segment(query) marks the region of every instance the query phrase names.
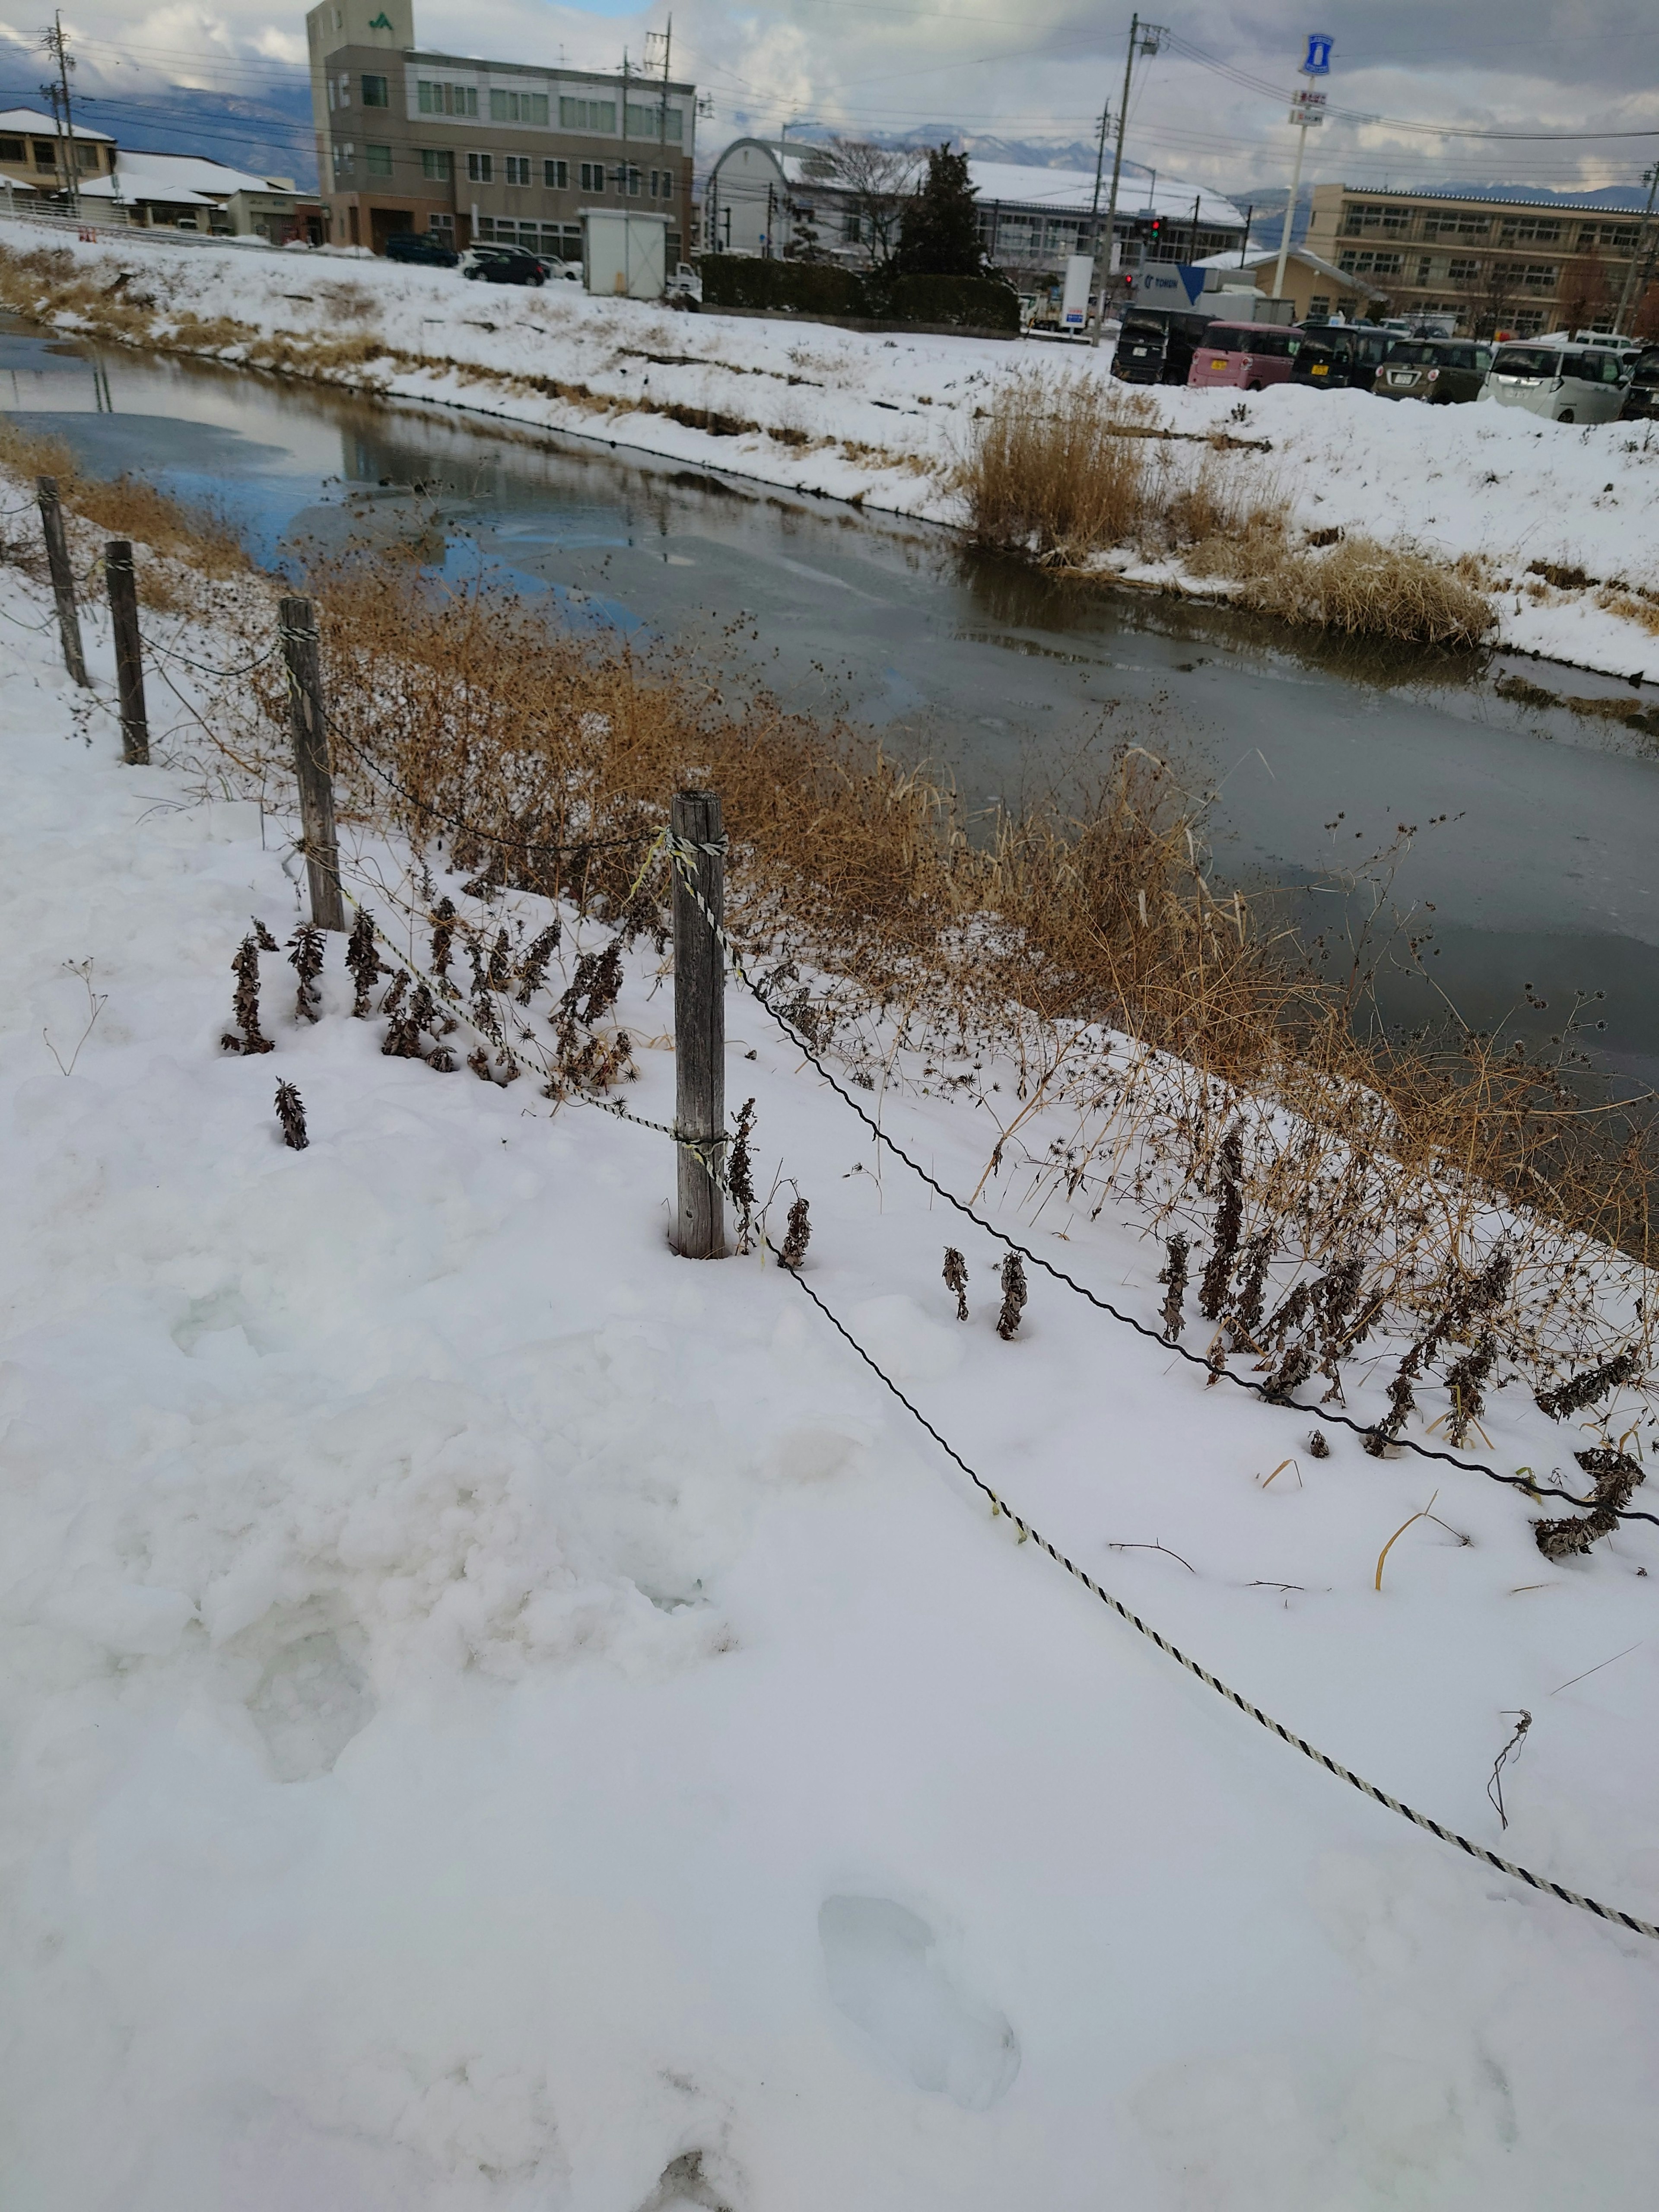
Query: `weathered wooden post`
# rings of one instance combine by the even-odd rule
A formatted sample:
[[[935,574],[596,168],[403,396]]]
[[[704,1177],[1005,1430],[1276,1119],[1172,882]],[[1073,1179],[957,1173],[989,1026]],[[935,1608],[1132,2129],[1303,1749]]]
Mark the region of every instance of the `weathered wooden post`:
[[[37,492],[65,668],[76,684],[88,686],[75,594],[74,581],[56,477],[44,474],[37,478]]]
[[[319,639],[313,602],[304,597],[284,597],[280,605],[280,626],[289,685],[290,714],[313,923],[324,930],[343,932],[346,927],[338,868],[337,844],[321,677]]]
[[[111,541],[105,547],[105,571],[114,640],[124,759],[128,764],[147,764],[149,758],[147,720],[132,544],[126,541]]]
[[[676,1127],[700,1148],[678,1147],[678,1221],[674,1248],[680,1255],[708,1260],[725,1255],[723,1194],[720,1179],[726,1139],[723,945],[710,922],[723,923],[724,851],[721,800],[714,793],[683,792],[672,799],[671,828],[678,848],[673,866],[674,988],[677,1083]]]

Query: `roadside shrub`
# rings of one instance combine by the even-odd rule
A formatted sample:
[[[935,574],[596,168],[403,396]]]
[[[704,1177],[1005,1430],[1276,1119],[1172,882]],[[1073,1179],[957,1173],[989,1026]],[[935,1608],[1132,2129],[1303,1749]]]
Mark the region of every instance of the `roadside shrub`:
[[[908,275],[893,279],[880,312],[886,317],[911,323],[1017,333],[1020,325],[1018,295],[1007,284],[980,276]]]
[[[768,260],[745,256],[723,254],[707,256],[701,264],[704,306],[763,308],[860,317],[871,313],[861,280],[854,272],[829,264]]]

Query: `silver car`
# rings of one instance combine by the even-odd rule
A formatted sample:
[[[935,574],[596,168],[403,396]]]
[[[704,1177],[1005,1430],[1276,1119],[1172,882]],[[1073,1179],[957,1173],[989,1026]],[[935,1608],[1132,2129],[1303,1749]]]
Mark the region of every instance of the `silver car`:
[[[1482,399],[1528,410],[1547,419],[1570,424],[1601,423],[1617,418],[1625,394],[1624,364],[1616,350],[1595,348],[1583,349],[1556,343],[1511,343],[1498,347],[1481,393]]]

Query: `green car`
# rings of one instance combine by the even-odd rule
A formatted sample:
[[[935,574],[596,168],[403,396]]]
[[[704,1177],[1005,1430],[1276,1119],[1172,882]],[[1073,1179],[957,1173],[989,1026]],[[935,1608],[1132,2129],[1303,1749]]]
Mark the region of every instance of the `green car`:
[[[1401,338],[1394,343],[1376,375],[1373,389],[1378,396],[1394,399],[1414,398],[1435,404],[1470,402],[1479,398],[1492,360],[1492,349],[1485,343],[1452,338]]]

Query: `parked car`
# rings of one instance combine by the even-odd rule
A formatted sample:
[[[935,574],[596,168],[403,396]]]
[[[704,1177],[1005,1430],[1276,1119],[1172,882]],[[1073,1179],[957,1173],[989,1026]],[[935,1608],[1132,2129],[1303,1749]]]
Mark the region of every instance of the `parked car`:
[[[399,263],[449,268],[455,268],[459,259],[459,252],[439,234],[432,232],[421,233],[411,230],[393,232],[386,240],[386,258]]]
[[[463,274],[469,279],[495,283],[540,286],[546,283],[550,266],[538,256],[522,248],[485,244],[471,247],[463,261]]]
[[[1518,406],[1555,422],[1583,424],[1605,422],[1619,416],[1626,392],[1619,353],[1607,349],[1583,349],[1559,343],[1540,342],[1510,343],[1498,346],[1481,398],[1499,404]]]
[[[1215,318],[1203,313],[1133,307],[1124,313],[1112,362],[1112,377],[1132,383],[1185,385],[1188,380],[1194,351]]]
[[[1659,418],[1659,346],[1651,346],[1640,352],[1632,365],[1620,412],[1622,419],[1643,419]]]
[[[1299,341],[1298,334],[1287,327],[1270,325],[1212,323],[1194,350],[1188,380],[1193,386],[1224,386],[1254,391],[1289,380]]]
[[[1300,342],[1291,366],[1291,382],[1316,388],[1371,391],[1377,369],[1397,338],[1380,325],[1352,324],[1301,325],[1297,333]]]
[[[1456,404],[1478,400],[1493,359],[1493,347],[1484,342],[1442,338],[1406,338],[1395,340],[1376,376],[1372,389],[1377,396],[1393,399],[1417,399],[1431,404]]]

